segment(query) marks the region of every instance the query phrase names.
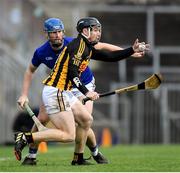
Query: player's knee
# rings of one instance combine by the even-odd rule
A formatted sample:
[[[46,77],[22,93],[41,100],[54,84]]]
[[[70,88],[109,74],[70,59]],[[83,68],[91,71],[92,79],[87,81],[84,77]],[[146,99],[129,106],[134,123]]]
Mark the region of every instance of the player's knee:
[[[90,116],[87,123],[88,123],[88,125],[90,128],[93,122],[93,118],[94,117]]]
[[[86,116],[81,124],[82,127],[86,130],[88,130],[91,126],[93,121],[93,117],[92,116],[88,116],[87,118]]]
[[[39,113],[38,118],[41,123],[44,123],[48,121],[49,120],[48,115],[44,114],[40,114]]]

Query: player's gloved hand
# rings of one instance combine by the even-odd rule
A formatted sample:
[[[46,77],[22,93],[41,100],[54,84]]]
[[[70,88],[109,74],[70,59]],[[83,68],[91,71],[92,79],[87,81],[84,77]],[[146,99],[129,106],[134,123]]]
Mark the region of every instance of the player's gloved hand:
[[[27,96],[25,95],[21,95],[18,100],[17,102],[20,108],[23,109],[24,109],[24,105],[26,101],[28,104],[29,101]]]
[[[133,47],[133,49],[135,53],[139,53],[144,52],[150,50],[150,45],[145,43],[146,42],[140,42],[138,41],[140,40],[136,39],[132,47]]]
[[[91,98],[89,99],[93,101],[98,99],[99,98],[99,94],[98,93],[93,91],[89,91],[86,95],[86,97]]]

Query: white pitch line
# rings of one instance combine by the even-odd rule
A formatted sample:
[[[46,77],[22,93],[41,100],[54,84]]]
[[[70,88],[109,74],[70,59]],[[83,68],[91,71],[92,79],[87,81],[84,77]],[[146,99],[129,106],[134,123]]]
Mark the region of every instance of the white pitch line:
[[[9,157],[1,157],[0,160],[1,161],[11,160],[13,158]]]

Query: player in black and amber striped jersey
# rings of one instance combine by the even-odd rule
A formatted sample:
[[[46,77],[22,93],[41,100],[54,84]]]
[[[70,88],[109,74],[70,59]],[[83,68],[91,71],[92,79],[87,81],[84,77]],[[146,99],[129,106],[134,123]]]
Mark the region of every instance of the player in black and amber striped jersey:
[[[61,90],[71,90],[72,86],[72,82],[83,94],[87,95],[85,94],[89,91],[88,90],[82,82],[81,84],[80,78],[81,72],[83,72],[86,68],[88,64],[90,59],[112,62],[121,60],[130,56],[134,53],[134,51],[132,47],[122,50],[118,51],[108,52],[96,50],[93,46],[93,45],[99,41],[101,33],[101,28],[100,24],[97,26],[93,26],[93,24],[91,29],[95,32],[99,33],[99,36],[97,33],[97,37],[95,41],[91,42],[87,41],[89,40],[81,34],[79,34],[77,38],[72,41],[63,51],[60,55],[51,74],[48,77],[43,83],[46,85],[52,86],[57,88]]]
[[[56,63],[52,72],[44,81],[45,86],[43,90],[43,101],[50,119],[55,125],[57,129],[50,129],[43,131],[33,133],[29,133],[25,134],[21,133],[17,135],[15,145],[15,152],[20,154],[26,143],[29,143],[43,141],[52,141],[69,142],[75,140],[75,134],[76,132],[76,143],[73,162],[72,160],[72,165],[82,165],[90,163],[83,158],[83,154],[85,145],[87,138],[87,133],[91,125],[93,120],[92,116],[85,108],[79,100],[73,95],[71,91],[72,85],[75,85],[84,95],[92,100],[98,99],[99,95],[97,92],[88,90],[85,85],[81,82],[80,77],[82,71],[86,68],[88,64],[90,59],[92,59],[110,62],[118,61],[122,59],[127,58],[135,52],[142,52],[139,48],[140,43],[136,40],[133,46],[129,48],[122,50],[117,51],[109,52],[100,51],[95,49],[94,46],[100,40],[101,36],[101,25],[96,18],[88,17],[79,20],[77,24],[77,29],[79,33],[78,37],[71,42],[63,51],[60,55]],[[74,118],[75,118],[78,125],[75,132],[75,125]]]

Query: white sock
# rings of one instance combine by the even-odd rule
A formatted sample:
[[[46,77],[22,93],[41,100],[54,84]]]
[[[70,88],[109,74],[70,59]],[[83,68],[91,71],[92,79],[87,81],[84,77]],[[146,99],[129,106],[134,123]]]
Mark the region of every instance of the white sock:
[[[30,153],[26,156],[29,158],[36,158],[37,154],[34,154]]]
[[[96,151],[91,152],[92,157],[93,156],[96,156],[98,153],[99,151],[97,146],[95,150]]]

